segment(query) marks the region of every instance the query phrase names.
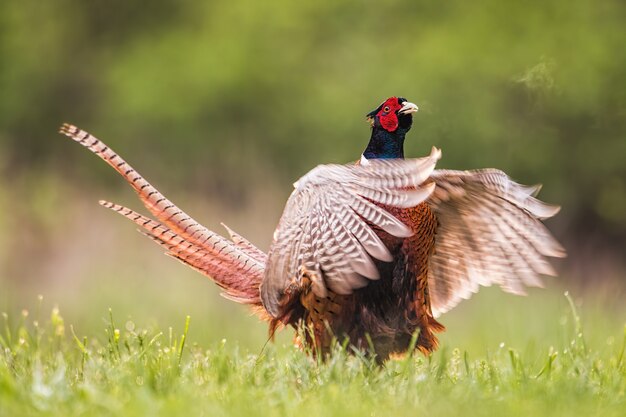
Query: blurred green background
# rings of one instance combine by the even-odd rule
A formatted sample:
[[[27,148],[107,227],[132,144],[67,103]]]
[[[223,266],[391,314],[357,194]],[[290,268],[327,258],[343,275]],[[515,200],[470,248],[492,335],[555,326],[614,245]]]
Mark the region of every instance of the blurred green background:
[[[133,226],[96,205],[101,197],[140,209],[133,194],[112,170],[84,149],[55,133],[63,121],[74,123],[103,139],[173,200],[206,225],[219,231],[222,220],[266,250],[293,181],[318,163],[357,160],[370,134],[363,116],[390,95],[401,95],[421,106],[406,144],[406,155],[422,156],[434,145],[444,150],[440,167],[459,169],[498,167],[522,183],[543,183],[542,199],[564,206],[562,212],[548,224],[571,255],[558,265],[562,276],[548,281],[548,291],[520,300],[491,290],[443,318],[453,328],[470,308],[492,321],[493,303],[501,303],[514,316],[540,302],[564,304],[564,299],[553,295],[568,287],[579,299],[617,315],[616,325],[623,325],[626,246],[626,4],[621,0],[485,1],[478,3],[462,1],[228,1],[154,0],[146,3],[115,0],[0,1],[0,307],[3,312],[36,306],[39,293],[47,306],[56,304],[81,333],[100,327],[110,305],[120,320],[182,325],[185,314],[192,314],[192,338],[203,341],[225,336],[258,350],[266,331],[240,307],[220,298],[217,289],[197,274],[160,254],[160,249],[133,231]],[[460,323],[452,338],[474,330]],[[475,327],[489,346],[489,333]],[[504,318],[500,325],[505,335],[509,331]]]

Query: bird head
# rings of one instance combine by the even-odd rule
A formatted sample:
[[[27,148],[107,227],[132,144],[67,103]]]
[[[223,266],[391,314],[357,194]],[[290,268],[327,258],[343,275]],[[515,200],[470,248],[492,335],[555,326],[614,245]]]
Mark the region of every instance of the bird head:
[[[418,107],[414,104],[401,97],[391,97],[386,100],[377,108],[366,115],[373,128],[381,128],[390,133],[396,132],[398,130],[405,134],[411,128],[412,122],[412,113],[418,112]]]
[[[404,158],[403,144],[406,133],[410,130],[412,123],[412,114],[418,111],[418,107],[414,104],[401,97],[390,97],[377,108],[366,115],[371,124],[372,130],[370,141],[363,154],[364,159],[381,158]]]

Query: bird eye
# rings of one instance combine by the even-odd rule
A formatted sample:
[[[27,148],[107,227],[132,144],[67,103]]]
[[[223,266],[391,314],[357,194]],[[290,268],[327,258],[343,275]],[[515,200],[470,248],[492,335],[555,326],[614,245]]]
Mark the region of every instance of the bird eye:
[[[389,106],[385,106],[383,109],[384,112],[386,113],[390,111],[390,107]]]

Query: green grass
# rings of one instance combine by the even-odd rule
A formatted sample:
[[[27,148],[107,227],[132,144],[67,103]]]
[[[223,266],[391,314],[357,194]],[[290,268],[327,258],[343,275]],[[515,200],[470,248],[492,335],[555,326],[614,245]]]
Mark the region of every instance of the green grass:
[[[510,347],[503,343],[482,351],[466,350],[473,340],[454,348],[444,337],[441,349],[429,358],[420,354],[391,362],[381,369],[362,356],[348,355],[339,345],[328,363],[319,363],[287,344],[270,344],[261,352],[250,353],[230,341],[201,345],[188,340],[195,324],[182,321],[178,330],[151,328],[143,329],[131,321],[119,324],[114,314],[107,315],[104,331],[87,336],[75,334],[55,307],[48,318],[41,318],[42,310],[12,318],[5,314],[0,332],[0,415],[13,416],[45,415],[73,416],[120,415],[183,415],[230,416],[269,415],[273,416],[312,415],[364,416],[475,415],[495,416],[580,415],[622,416],[626,407],[626,371],[625,360],[626,328],[601,340],[588,340],[573,302],[560,296],[568,310],[563,316],[553,315],[543,320],[544,333],[564,335],[556,345],[527,340],[518,347]],[[521,325],[518,332],[530,337]]]

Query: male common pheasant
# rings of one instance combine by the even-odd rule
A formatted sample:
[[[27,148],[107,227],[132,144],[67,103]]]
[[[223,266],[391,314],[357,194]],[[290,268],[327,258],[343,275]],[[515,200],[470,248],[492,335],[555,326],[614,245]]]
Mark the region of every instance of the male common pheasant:
[[[276,229],[270,251],[266,254],[240,235],[225,226],[232,241],[202,226],[165,197],[109,147],[88,133],[68,124],[61,126],[61,132],[94,152],[124,177],[157,220],[153,220],[122,206],[105,201],[99,203],[137,223],[146,235],[166,249],[169,254],[214,280],[222,288],[224,297],[250,306],[269,323],[271,335],[280,326],[305,327],[303,342],[317,355],[326,355],[334,339],[347,340],[353,348],[364,350],[373,348],[378,360],[383,361],[392,354],[404,352],[412,346],[412,336],[418,335],[414,346],[427,354],[437,348],[437,339],[433,333],[445,330],[436,318],[476,292],[480,285],[498,284],[507,292],[523,295],[525,286],[542,286],[539,274],[556,275],[546,257],[563,257],[566,252],[540,221],[557,213],[560,208],[545,204],[534,197],[541,187],[520,186],[501,171],[493,169],[470,171],[433,170],[442,153],[434,147],[429,157],[404,160],[403,143],[418,107],[402,98],[391,97],[368,115],[372,128],[370,141],[358,163],[345,165],[319,165],[297,181]]]

